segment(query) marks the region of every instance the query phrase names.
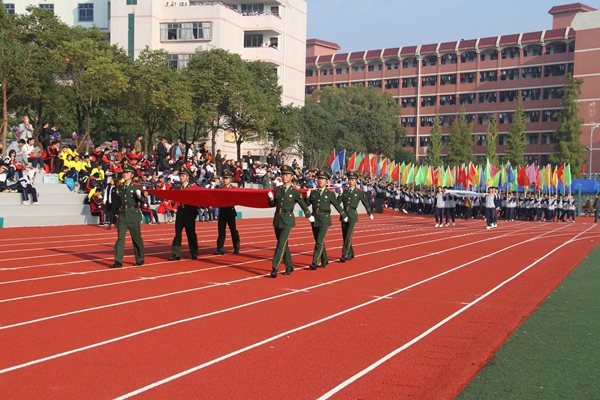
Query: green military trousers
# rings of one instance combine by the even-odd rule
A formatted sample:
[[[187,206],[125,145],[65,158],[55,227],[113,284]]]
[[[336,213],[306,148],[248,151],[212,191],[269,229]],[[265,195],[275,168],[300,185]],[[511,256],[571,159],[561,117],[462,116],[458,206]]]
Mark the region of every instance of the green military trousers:
[[[120,211],[117,223],[118,237],[114,247],[115,262],[121,263],[124,255],[125,239],[127,231],[129,231],[133,243],[136,262],[140,262],[143,263],[145,257],[144,246],[141,235],[141,229],[140,225],[142,220],[142,215],[139,209],[135,208],[131,208],[131,209]]]
[[[328,227],[316,227],[312,226],[313,236],[315,240],[315,244],[312,264],[317,265],[321,260],[321,265],[326,266],[328,263],[328,258],[327,253],[324,242]]]

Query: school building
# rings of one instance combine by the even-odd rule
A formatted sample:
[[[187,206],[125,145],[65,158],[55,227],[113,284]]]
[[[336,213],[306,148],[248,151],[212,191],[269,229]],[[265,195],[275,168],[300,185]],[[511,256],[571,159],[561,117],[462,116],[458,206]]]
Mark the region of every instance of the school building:
[[[523,96],[523,105],[526,111],[526,162],[547,163],[555,142],[553,134],[559,125],[555,114],[561,109],[561,96],[559,91],[564,85],[564,75],[570,72],[584,81],[579,102],[580,116],[583,120],[581,141],[587,148],[588,164],[585,171],[600,172],[600,54],[600,11],[580,3],[552,7],[549,12],[553,17],[553,27],[548,30],[466,40],[346,53],[339,53],[340,48],[337,44],[317,39],[307,39],[306,77],[305,93],[310,94],[316,89],[331,86],[342,88],[349,86],[372,86],[391,93],[402,106],[401,124],[407,129],[406,149],[414,152],[419,160],[426,156],[432,125],[436,114],[440,114],[445,143],[447,143],[452,121],[456,119],[461,107],[465,107],[468,120],[473,124],[474,154],[479,160],[485,160],[485,136],[488,120],[495,112],[497,117],[499,133],[497,150],[500,155],[506,154],[507,134],[519,96]],[[445,146],[443,153],[449,152]]]

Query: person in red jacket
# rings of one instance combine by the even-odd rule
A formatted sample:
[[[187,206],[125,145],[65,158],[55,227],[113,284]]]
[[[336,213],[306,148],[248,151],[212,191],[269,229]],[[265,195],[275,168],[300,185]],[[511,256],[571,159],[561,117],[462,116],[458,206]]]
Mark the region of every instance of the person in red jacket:
[[[99,220],[98,226],[104,226],[104,203],[102,198],[101,191],[96,191],[92,196],[90,200],[90,211],[91,215],[98,216]]]

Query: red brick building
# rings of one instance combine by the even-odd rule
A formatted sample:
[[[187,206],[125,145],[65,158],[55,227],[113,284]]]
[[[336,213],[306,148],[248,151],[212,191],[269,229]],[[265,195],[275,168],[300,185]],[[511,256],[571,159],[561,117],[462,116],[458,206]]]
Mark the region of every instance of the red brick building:
[[[527,162],[547,163],[555,140],[553,134],[558,127],[555,114],[560,110],[561,99],[558,90],[564,86],[564,74],[571,72],[584,81],[580,104],[581,116],[584,120],[582,143],[596,151],[592,172],[600,172],[600,129],[595,129],[590,147],[592,128],[600,123],[600,11],[580,3],[552,7],[549,12],[553,17],[553,26],[550,30],[440,43],[346,53],[338,53],[340,47],[334,43],[316,39],[307,40],[306,81],[306,93],[328,86],[345,87],[351,85],[376,87],[391,93],[403,107],[401,121],[407,132],[406,150],[414,151],[419,160],[426,156],[431,127],[436,112],[443,118],[443,131],[446,141],[450,131],[450,125],[463,104],[469,120],[473,123],[474,155],[481,159],[485,156],[485,135],[488,118],[495,112],[497,116],[499,132],[497,152],[501,155],[506,153],[507,134],[519,96],[523,96],[527,123],[526,128],[527,144],[525,155]]]

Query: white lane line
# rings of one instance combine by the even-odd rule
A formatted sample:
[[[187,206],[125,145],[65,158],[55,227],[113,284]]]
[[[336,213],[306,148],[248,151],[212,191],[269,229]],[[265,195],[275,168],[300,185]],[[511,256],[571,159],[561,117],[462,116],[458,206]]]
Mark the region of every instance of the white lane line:
[[[114,400],[121,400],[129,398],[177,379],[227,359],[274,341],[280,338],[294,333],[314,326],[373,304],[399,293],[405,290],[413,288],[443,276],[483,259],[479,258],[436,275],[430,277],[388,294],[374,299],[320,319],[290,330],[281,333],[233,352],[227,354],[181,372],[158,381],[118,397]],[[531,241],[540,239],[545,234],[542,234],[536,237],[510,246],[504,249],[499,250],[493,253],[498,254],[510,248],[519,246],[523,244]]]
[[[81,352],[151,332],[177,325],[236,310],[278,299],[296,294],[301,292],[289,292],[288,292],[242,304],[200,315],[163,324],[89,345],[20,364],[0,370],[0,374],[2,374],[73,354]],[[334,283],[341,282],[387,269],[414,261],[430,257],[430,255],[422,255],[411,259],[405,260],[353,275],[318,284],[305,288],[305,290],[310,290],[329,285]],[[445,275],[479,261],[476,259],[396,291],[387,294],[390,296]],[[382,299],[375,299],[366,303],[356,306],[320,320],[289,331],[283,335],[298,331],[352,311],[381,300]],[[499,250],[495,253],[503,252],[509,249],[538,239],[545,235],[545,233],[540,235]],[[451,251],[477,243],[495,239],[501,237],[507,236],[509,233],[500,236],[449,248],[445,252]],[[239,353],[240,351],[219,358],[218,360],[223,360]],[[279,335],[259,343],[266,343],[280,337]],[[246,351],[259,345],[255,344],[250,346],[241,352]],[[210,362],[210,365],[215,362]]]
[[[403,345],[348,379],[321,396],[319,400],[327,399],[384,363],[406,349],[413,345],[470,308],[489,296],[527,271],[560,249],[576,240],[581,235],[592,228],[588,228],[571,239],[552,250],[543,257],[535,261],[511,277],[499,284],[495,287],[464,307],[458,310],[438,323]]]
[[[60,256],[67,256],[80,254],[101,253],[112,253],[112,248],[105,249],[76,252],[72,252],[61,254],[39,256],[23,257],[3,260],[4,262],[12,260],[35,259]],[[50,263],[27,266],[16,267],[0,268],[0,271],[5,270],[10,271],[58,265],[74,264],[75,263],[80,264],[83,260],[75,260],[62,263]],[[258,237],[268,237],[271,239],[267,240],[245,243],[244,246],[266,243],[273,243],[272,235],[264,235]],[[356,233],[379,231],[379,229],[369,226],[369,229],[362,229]],[[300,231],[312,234],[309,236],[304,236],[298,237],[299,239],[306,238],[313,238],[312,233],[307,229],[300,229]],[[145,248],[165,247],[171,245],[167,244],[160,244],[147,246]],[[146,255],[170,254],[170,251],[162,252],[150,253]],[[112,260],[113,256],[109,258],[98,258],[93,261]],[[207,247],[201,247],[201,249],[215,249],[214,245]],[[198,243],[210,242],[208,243],[215,242],[215,240],[205,240]],[[394,233],[411,232],[415,229],[411,230],[396,232]],[[124,257],[131,258],[135,255],[131,254]],[[108,271],[104,268],[97,271]],[[253,251],[264,250],[262,249],[250,250]],[[95,271],[86,271],[89,272],[97,272]],[[170,237],[168,240],[171,241]],[[211,256],[210,258],[215,258]]]
[[[0,282],[0,285],[4,285],[50,279],[67,277],[71,275],[71,271],[60,274],[29,278]],[[404,236],[400,238],[395,237],[390,239],[382,240],[376,242],[362,243],[356,245],[362,245],[404,239],[438,234],[436,232],[428,232],[430,233],[408,236]],[[400,232],[381,233],[377,230],[364,230],[359,233],[366,233],[374,231],[378,232],[378,235],[357,236],[356,239],[368,238],[376,236],[391,236]],[[162,262],[149,263],[142,266],[134,267],[136,266],[122,268],[122,270],[133,268],[140,268],[164,264],[168,264],[173,263],[168,261],[160,261]],[[98,270],[91,270],[82,272],[83,275],[95,273],[109,272],[114,270],[103,268]],[[239,264],[231,264],[205,269],[193,270],[190,272],[201,272],[205,270],[247,264],[241,263]],[[259,248],[244,251],[244,254],[268,250],[272,250],[275,248]],[[315,242],[309,241],[310,242],[296,243],[288,245],[291,247],[295,247],[308,245]],[[201,258],[200,262],[207,259],[216,259],[221,256],[208,255]],[[312,239],[312,236],[302,236],[294,239]],[[175,276],[178,274],[169,274],[155,277],[166,277]],[[147,255],[166,254],[170,254],[170,252],[163,252],[159,253],[152,253]],[[270,258],[254,260],[251,262],[257,262],[272,259]],[[331,247],[331,250],[341,248],[341,246],[336,247]],[[341,241],[341,238],[337,238],[332,241]],[[403,231],[399,233],[410,232],[414,232],[414,230],[409,231]],[[250,244],[258,244],[263,242],[248,243]],[[75,261],[71,263],[81,263],[81,261]],[[305,252],[294,254],[305,254]],[[268,241],[270,244],[274,241]],[[475,232],[470,233],[475,235]],[[0,300],[1,302],[6,300]],[[114,283],[118,284],[119,282]]]

